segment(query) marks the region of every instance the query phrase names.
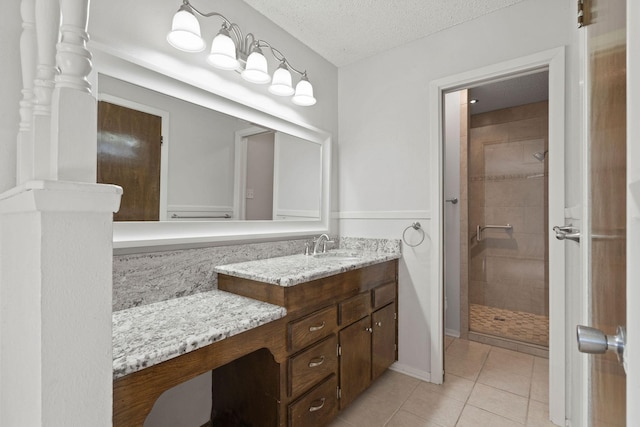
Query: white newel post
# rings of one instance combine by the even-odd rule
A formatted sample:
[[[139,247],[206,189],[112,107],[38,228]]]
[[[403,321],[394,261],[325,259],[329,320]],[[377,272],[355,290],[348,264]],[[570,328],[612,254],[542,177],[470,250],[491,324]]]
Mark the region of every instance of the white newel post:
[[[24,80],[35,74],[32,98],[28,81],[24,86],[18,151],[21,164],[18,186],[0,195],[0,335],[2,339],[0,358],[0,426],[111,426],[112,410],[112,240],[113,212],[118,210],[122,191],[120,187],[95,183],[96,142],[95,103],[85,79],[91,68],[90,57],[85,47],[88,0],[22,0],[25,33],[20,42]],[[31,18],[35,12],[36,50],[32,49]],[[33,105],[31,127],[27,123],[31,105]],[[62,73],[56,76],[55,58]],[[60,11],[63,15],[63,27],[60,32]],[[37,61],[32,57],[37,50]]]

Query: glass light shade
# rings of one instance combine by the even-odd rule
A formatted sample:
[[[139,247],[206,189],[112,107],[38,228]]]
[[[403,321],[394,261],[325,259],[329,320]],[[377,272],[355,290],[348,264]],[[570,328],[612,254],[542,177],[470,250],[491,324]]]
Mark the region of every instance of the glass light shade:
[[[223,28],[213,40],[211,48],[211,52],[207,59],[207,62],[214,67],[225,70],[236,70],[239,66],[236,55],[236,46],[226,30]]]
[[[286,65],[287,64],[282,63],[274,73],[272,83],[269,88],[269,92],[275,95],[282,96],[289,96],[294,94],[294,90],[292,86],[292,79],[291,74]]]
[[[199,22],[192,12],[182,7],[173,17],[171,32],[167,36],[167,41],[174,47],[180,50],[188,52],[199,52],[205,49],[205,43],[201,36]]]
[[[272,79],[268,73],[267,61],[259,48],[254,48],[253,52],[248,56],[245,68],[241,74],[242,78],[252,83],[263,84],[270,83],[268,82]]]
[[[296,86],[295,94],[292,99],[293,103],[300,106],[310,106],[315,104],[316,100],[313,95],[313,88],[311,84],[305,76],[303,76]]]

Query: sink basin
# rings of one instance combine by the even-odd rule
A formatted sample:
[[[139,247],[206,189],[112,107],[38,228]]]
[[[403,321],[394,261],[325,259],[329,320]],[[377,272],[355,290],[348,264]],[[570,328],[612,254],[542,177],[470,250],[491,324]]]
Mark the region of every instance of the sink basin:
[[[356,251],[330,251],[323,253],[319,253],[312,255],[312,257],[320,259],[348,260],[356,260],[361,258],[362,254]]]

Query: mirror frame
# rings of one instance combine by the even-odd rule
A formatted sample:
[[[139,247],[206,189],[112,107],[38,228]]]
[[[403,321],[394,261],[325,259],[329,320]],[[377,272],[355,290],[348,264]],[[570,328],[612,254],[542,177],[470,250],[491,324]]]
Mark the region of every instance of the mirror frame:
[[[214,221],[195,221],[113,222],[113,246],[116,253],[140,252],[146,249],[159,250],[164,249],[209,246],[224,243],[291,238],[328,233],[330,220],[331,162],[332,139],[330,133],[301,122],[295,122],[256,109],[197,87],[191,83],[178,80],[160,67],[123,57],[118,53],[90,42],[90,49],[94,58],[94,67],[90,78],[96,97],[99,93],[98,75],[102,74],[193,103],[265,127],[301,138],[320,145],[321,149],[322,170],[320,216],[319,220]]]

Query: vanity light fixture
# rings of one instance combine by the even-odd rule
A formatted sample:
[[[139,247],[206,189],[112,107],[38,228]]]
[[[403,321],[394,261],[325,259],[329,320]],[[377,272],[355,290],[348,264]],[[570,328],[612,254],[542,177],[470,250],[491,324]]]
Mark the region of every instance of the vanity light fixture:
[[[257,39],[251,32],[244,36],[239,26],[217,12],[203,13],[192,6],[189,0],[185,0],[173,18],[171,31],[167,36],[167,40],[173,47],[186,52],[201,52],[207,46],[201,36],[200,25],[196,15],[205,18],[216,16],[222,19],[222,27],[213,40],[207,62],[214,67],[225,70],[237,70],[245,81],[257,84],[266,84],[270,82],[269,92],[278,96],[292,96],[292,103],[301,106],[310,106],[316,103],[312,86],[305,71],[295,69],[281,52],[266,41]],[[274,73],[272,79],[268,72],[267,61],[261,49],[266,47],[280,64]],[[295,88],[293,88],[291,70],[299,75],[300,79]]]

